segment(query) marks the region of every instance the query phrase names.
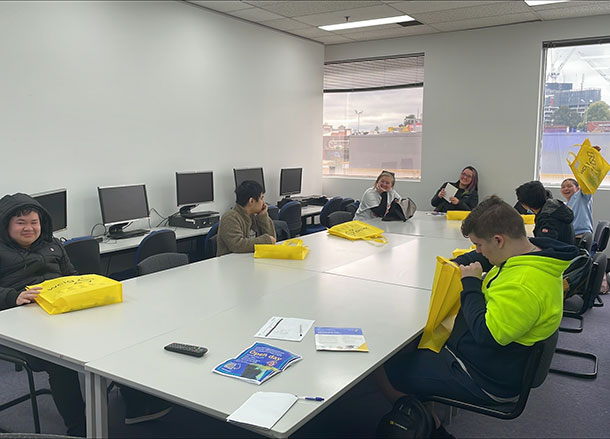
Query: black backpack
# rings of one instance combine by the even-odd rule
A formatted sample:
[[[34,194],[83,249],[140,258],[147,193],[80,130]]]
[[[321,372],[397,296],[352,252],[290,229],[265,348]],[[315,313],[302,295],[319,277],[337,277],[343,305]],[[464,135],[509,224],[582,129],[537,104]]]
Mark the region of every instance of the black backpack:
[[[570,264],[563,273],[563,282],[564,300],[576,294],[582,295],[585,291],[592,270],[593,260],[585,248],[584,249],[579,249],[579,255],[572,260]]]
[[[412,396],[405,396],[398,399],[394,405],[393,409],[382,418],[377,429],[377,437],[382,438],[429,438],[434,429],[434,421],[431,415],[426,409],[420,400]]]

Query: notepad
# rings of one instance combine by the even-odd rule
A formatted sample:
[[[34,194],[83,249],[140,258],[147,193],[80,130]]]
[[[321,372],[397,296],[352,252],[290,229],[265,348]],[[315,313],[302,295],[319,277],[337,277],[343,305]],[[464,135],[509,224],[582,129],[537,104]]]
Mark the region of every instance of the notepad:
[[[295,395],[286,393],[270,392],[256,392],[226,419],[229,422],[247,424],[256,426],[267,429],[271,429],[277,422],[292,406],[298,399]]]
[[[292,341],[301,341],[312,326],[315,320],[282,317],[274,316],[268,320],[254,336],[258,338],[265,338]]]
[[[447,184],[445,188],[445,194],[444,198],[447,202],[451,202],[451,198],[454,197],[458,190],[459,189],[452,184]]]

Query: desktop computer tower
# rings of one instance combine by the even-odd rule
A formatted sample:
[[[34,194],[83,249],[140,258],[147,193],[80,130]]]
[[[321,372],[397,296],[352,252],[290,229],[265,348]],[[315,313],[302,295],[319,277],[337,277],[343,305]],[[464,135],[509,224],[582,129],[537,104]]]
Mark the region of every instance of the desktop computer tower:
[[[219,222],[220,216],[217,214],[198,217],[192,218],[185,218],[178,214],[170,216],[168,226],[198,229],[210,227]]]

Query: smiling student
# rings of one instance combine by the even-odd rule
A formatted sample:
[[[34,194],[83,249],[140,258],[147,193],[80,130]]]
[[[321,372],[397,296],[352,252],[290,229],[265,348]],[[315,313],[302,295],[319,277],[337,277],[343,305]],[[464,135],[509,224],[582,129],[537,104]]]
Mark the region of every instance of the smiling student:
[[[473,166],[467,166],[461,172],[458,182],[445,182],[436,192],[431,201],[433,207],[436,212],[445,212],[449,210],[471,210],[478,205],[478,172]],[[454,196],[448,202],[445,198],[446,194],[446,188],[449,183],[458,189]]]
[[[574,216],[572,223],[576,238],[581,238],[584,233],[589,232],[593,233],[592,200],[592,195],[583,193],[579,186],[578,182],[573,178],[566,178],[561,185],[561,192],[563,196],[567,201],[567,206],[572,209]]]
[[[391,205],[394,201],[400,201],[401,197],[394,188],[395,182],[395,174],[389,171],[383,170],[379,175],[376,180],[373,187],[367,189],[363,195],[358,209],[354,217],[355,220],[365,221],[377,217],[384,217],[389,210]]]

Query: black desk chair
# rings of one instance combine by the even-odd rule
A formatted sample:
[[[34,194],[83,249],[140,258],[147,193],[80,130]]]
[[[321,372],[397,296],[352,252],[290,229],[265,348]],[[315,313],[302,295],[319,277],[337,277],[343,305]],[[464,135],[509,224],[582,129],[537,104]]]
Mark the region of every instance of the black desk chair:
[[[34,424],[36,433],[40,433],[40,421],[37,400],[37,395],[51,394],[51,390],[47,388],[36,390],[34,381],[33,372],[26,359],[18,356],[18,352],[12,350],[4,349],[0,345],[0,360],[8,361],[21,369],[25,369],[28,379],[29,389],[29,393],[0,405],[0,412],[3,411],[29,399],[31,401]]]
[[[285,221],[279,220],[273,220],[275,232],[276,234],[276,240],[277,242],[285,240],[290,238],[290,230],[287,223]]]
[[[591,232],[585,232],[580,239],[577,244],[579,248],[585,249],[590,253],[594,242],[593,235]]]
[[[144,237],[137,249],[135,260],[135,265],[149,257],[156,254],[170,252],[177,253],[177,244],[175,232],[169,229],[165,229],[161,230],[158,230],[151,233]]]
[[[348,198],[343,198],[343,199],[340,206],[340,210],[345,211],[346,211],[347,206],[355,202],[353,198],[346,197]]]
[[[330,228],[334,226],[342,223],[351,221],[353,219],[353,215],[349,212],[343,211],[338,211],[331,213],[328,217],[328,227]]]
[[[189,260],[188,255],[181,253],[172,253],[169,252],[165,253],[160,253],[149,257],[137,264],[138,275],[140,276],[157,272],[180,266],[188,264]]]
[[[303,230],[303,234],[308,234],[317,232],[325,230],[328,228],[328,216],[333,213],[340,210],[343,199],[342,197],[333,197],[325,204],[320,213],[320,224],[308,224],[304,226]]]
[[[204,242],[204,259],[208,259],[216,257],[216,237],[218,230],[219,222],[214,224],[206,235]],[[212,238],[214,238],[214,243],[211,242]]]
[[[429,396],[420,398],[423,401],[433,401],[493,417],[508,420],[517,418],[525,408],[531,389],[541,386],[548,374],[553,355],[557,344],[558,336],[558,331],[545,340],[540,341],[534,344],[527,362],[521,384],[521,389],[518,398],[515,402],[503,403],[491,406],[484,406],[439,396]]]
[[[103,274],[102,271],[99,242],[91,236],[84,236],[71,239],[64,242],[63,245],[72,264],[79,274]]]
[[[291,238],[296,236],[301,233],[302,224],[301,213],[301,204],[297,201],[291,201],[282,206],[279,212],[278,219],[287,223]]]
[[[356,201],[346,206],[344,210],[352,214],[352,220],[354,216],[359,207],[360,203],[359,201]]]
[[[278,220],[279,218],[279,208],[275,205],[268,205],[267,208],[269,217],[273,220]]]
[[[610,235],[610,221],[599,221],[597,225],[593,236],[593,240],[597,245],[596,251],[603,251],[606,249]]]

